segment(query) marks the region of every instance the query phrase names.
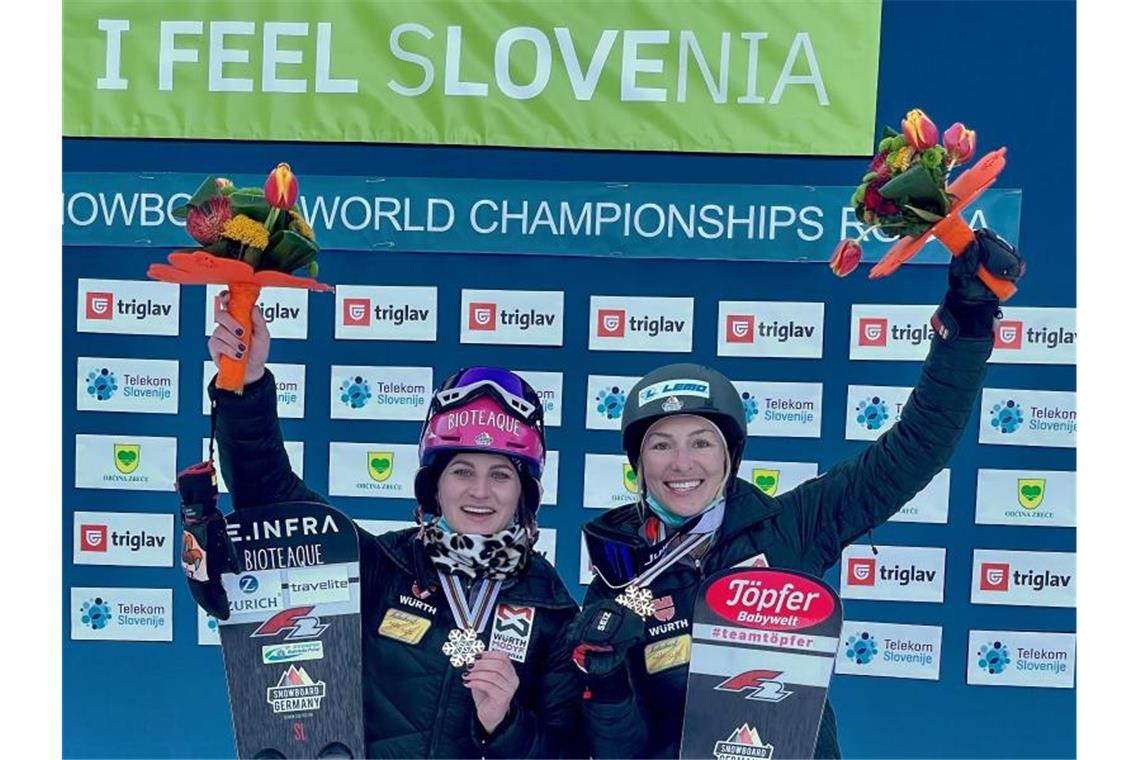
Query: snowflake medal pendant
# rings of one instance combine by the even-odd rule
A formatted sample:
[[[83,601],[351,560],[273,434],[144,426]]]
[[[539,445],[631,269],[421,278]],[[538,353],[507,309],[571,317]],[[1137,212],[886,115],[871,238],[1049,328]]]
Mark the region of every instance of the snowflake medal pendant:
[[[654,612],[653,595],[650,589],[644,588],[631,584],[614,600],[619,604],[628,608],[643,619],[647,619]]]
[[[442,645],[442,652],[449,658],[451,666],[458,668],[474,664],[477,655],[485,650],[485,645],[478,637],[474,629],[470,628],[456,628],[449,631],[448,640]]]

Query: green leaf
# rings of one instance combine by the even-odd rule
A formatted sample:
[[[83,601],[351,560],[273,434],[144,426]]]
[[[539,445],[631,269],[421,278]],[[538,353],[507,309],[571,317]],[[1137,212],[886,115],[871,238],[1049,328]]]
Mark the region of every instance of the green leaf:
[[[267,256],[263,260],[263,269],[271,269],[288,273],[307,265],[316,258],[319,248],[311,241],[292,230],[283,230],[274,233],[270,238]]]
[[[861,183],[866,183],[878,176],[877,172],[871,171],[864,174],[861,180]]]
[[[936,183],[927,169],[919,164],[915,164],[891,179],[878,190],[884,198],[891,200],[904,200],[908,202],[923,202],[923,206],[940,204],[944,190]]]
[[[260,194],[255,195],[238,190],[229,197],[231,209],[234,216],[242,214],[262,223],[266,221],[271,208],[264,196]]]
[[[206,202],[209,198],[221,195],[216,185],[214,176],[208,176],[200,185],[188,201],[184,204],[174,208],[170,214],[177,219],[184,220],[187,216],[190,208],[196,208]]]
[[[259,269],[259,265],[262,258],[263,253],[262,249],[252,246],[246,246],[242,256],[242,260],[251,266],[255,271]]]
[[[932,223],[936,223],[942,220],[944,217],[909,204],[903,206],[924,221]]]
[[[307,269],[307,273],[310,278],[316,279],[318,277],[319,269],[318,261],[314,260],[308,263]]]

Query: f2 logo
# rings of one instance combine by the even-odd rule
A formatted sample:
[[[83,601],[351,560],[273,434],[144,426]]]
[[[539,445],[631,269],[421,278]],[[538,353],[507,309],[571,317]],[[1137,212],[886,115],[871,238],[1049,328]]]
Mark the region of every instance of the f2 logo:
[[[755,329],[755,317],[752,315],[728,315],[726,319],[726,329],[725,340],[729,343],[751,343],[754,341]]]
[[[494,331],[497,326],[497,304],[491,303],[473,302],[469,304],[469,329],[473,330]]]
[[[775,680],[781,675],[783,671],[765,670],[752,670],[737,675],[727,679],[716,686],[716,690],[738,693],[746,691],[751,691],[744,698],[751,700],[770,702],[780,702],[795,692],[785,690],[782,682]]]
[[[860,318],[859,322],[858,341],[860,346],[869,347],[885,347],[887,343],[888,331],[888,320],[884,318]]]
[[[103,552],[107,551],[107,525],[87,525],[85,524],[80,526],[80,551]]]
[[[369,298],[345,298],[343,302],[343,321],[345,326],[369,326],[371,314],[371,303]]]
[[[86,315],[87,319],[111,320],[113,317],[113,307],[114,297],[112,293],[108,292],[97,292],[91,291],[86,294]]]
[[[1022,348],[1023,332],[1023,322],[1018,320],[1001,320],[995,330],[995,349],[1007,349],[1016,350]]]
[[[249,635],[253,637],[275,637],[282,633],[286,633],[285,640],[311,639],[319,637],[329,625],[320,622],[319,617],[310,614],[314,608],[312,605],[284,610],[267,619],[255,630]]]
[[[623,338],[625,333],[626,313],[624,309],[599,309],[597,315],[597,333],[598,337],[604,337]]]
[[[980,590],[987,591],[1008,591],[1010,579],[1010,567],[1008,563],[982,563],[980,570]]]
[[[847,581],[849,585],[862,586],[875,586],[875,580],[876,560],[873,558],[850,558],[848,564]]]

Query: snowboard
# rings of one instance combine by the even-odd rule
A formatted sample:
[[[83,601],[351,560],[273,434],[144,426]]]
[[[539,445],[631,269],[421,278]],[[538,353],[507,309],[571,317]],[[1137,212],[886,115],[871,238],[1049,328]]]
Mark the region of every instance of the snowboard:
[[[823,709],[833,669],[843,618],[840,597],[819,578],[796,572],[767,568],[732,569],[712,574],[700,587],[693,615],[692,644],[680,753],[681,758],[715,758],[719,760],[745,760],[813,757]]]
[[[237,751],[239,758],[283,758],[364,757],[362,690],[359,545],[355,523],[339,511],[316,502],[293,502],[236,511],[226,517],[228,533],[246,571],[221,575],[229,599],[230,618],[218,624]]]

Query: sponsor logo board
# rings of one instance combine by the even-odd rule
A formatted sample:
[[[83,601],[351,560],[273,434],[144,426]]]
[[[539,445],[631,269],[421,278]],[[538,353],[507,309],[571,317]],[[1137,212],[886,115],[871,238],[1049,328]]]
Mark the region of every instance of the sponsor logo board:
[[[1076,392],[984,388],[982,392],[979,443],[1003,445],[1075,448],[1077,423]]]
[[[285,450],[293,472],[300,478],[304,478],[304,441],[284,441]],[[220,493],[228,493],[229,491],[224,479],[219,469],[217,480],[218,487]],[[202,457],[203,461],[209,457],[209,438],[202,438]]]
[[[178,285],[164,282],[125,280],[110,280],[79,278],[76,331],[82,333],[99,333],[172,336],[179,335],[179,316],[180,290]]]
[[[740,394],[744,405],[748,436],[789,437],[805,437],[818,438],[821,434],[822,383],[732,381]]]
[[[332,441],[329,450],[329,495],[414,499],[414,478],[418,465],[418,447],[413,444],[375,443],[353,443]]]
[[[167,514],[76,511],[73,516],[73,564],[166,567],[173,567],[173,515]]]
[[[460,324],[460,342],[470,344],[495,344],[549,346],[561,346],[563,342],[563,310],[564,292],[558,291],[485,290],[463,289],[461,293]]]
[[[942,630],[939,626],[913,625],[845,620],[840,637],[839,650],[836,659],[835,672],[840,674],[928,680],[938,680],[940,670]]]
[[[877,545],[878,553],[873,552],[871,546],[864,544],[852,544],[843,550],[840,578],[841,582],[840,595],[844,598],[876,600],[933,602],[939,603],[943,601],[946,549],[939,547],[894,546]]]
[[[693,298],[602,296],[590,296],[590,325],[589,350],[608,351],[692,352]]]
[[[586,453],[585,458],[583,496],[583,504],[586,508],[597,509],[607,509],[634,501],[637,497],[636,475],[628,463],[624,455],[598,454]]]
[[[544,425],[548,428],[561,426],[563,388],[563,372],[557,372],[519,370],[513,370],[535,390],[542,404],[544,415]]]
[[[139,490],[169,492],[175,480],[175,469],[177,440],[172,437],[160,437],[75,434],[75,488]]]
[[[179,387],[179,366],[178,361],[96,357],[78,357],[77,362],[77,385],[76,410],[169,414],[177,414]]]
[[[330,418],[335,419],[401,420],[423,422],[433,393],[433,371],[430,367],[370,366],[332,365],[330,380]]]
[[[717,356],[812,358],[821,358],[823,348],[824,306],[823,302],[786,302],[720,301],[719,305],[717,351]]]
[[[950,469],[943,469],[913,498],[889,519],[890,522],[900,522],[946,524],[948,520],[950,478]]]
[[[847,398],[845,436],[847,440],[875,440],[892,427],[898,420],[902,410],[913,389],[908,387],[849,385]]]
[[[334,339],[358,340],[433,341],[437,338],[438,303],[436,287],[381,286],[383,287],[338,285],[336,290]]]
[[[277,411],[280,418],[287,419],[303,419],[305,410],[306,364],[297,364],[267,363],[266,367],[273,376],[276,384]],[[205,361],[203,365],[202,410],[203,415],[210,415],[210,401],[208,393],[208,386],[217,373],[217,366],[211,361]]]
[[[159,641],[172,642],[172,590],[167,588],[81,587],[71,587],[70,592],[71,640]]]
[[[1054,527],[1076,527],[1076,473],[1072,471],[978,469],[975,523],[982,524]]]
[[[621,417],[630,391],[640,378],[632,376],[590,375],[587,380],[586,399],[586,428],[600,430],[620,430]],[[635,399],[628,403],[637,403]]]
[[[1051,688],[1073,688],[1075,679],[1075,634],[1067,633],[1012,631],[970,630],[967,645],[967,684],[981,686],[1037,687]]]
[[[1065,552],[1046,552],[974,549],[971,602],[975,604],[994,604],[1020,606],[1076,607],[1075,553]]]

